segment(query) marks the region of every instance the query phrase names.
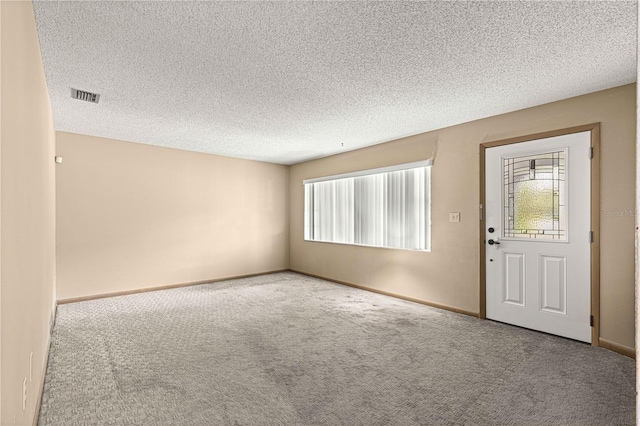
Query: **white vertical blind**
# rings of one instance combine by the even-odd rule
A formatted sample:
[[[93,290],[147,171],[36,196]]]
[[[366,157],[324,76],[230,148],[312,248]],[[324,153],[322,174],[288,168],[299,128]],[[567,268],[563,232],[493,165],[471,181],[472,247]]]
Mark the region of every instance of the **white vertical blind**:
[[[429,250],[429,189],[430,167],[425,166],[364,175],[360,171],[358,176],[337,178],[305,183],[305,239],[309,240],[417,250]]]

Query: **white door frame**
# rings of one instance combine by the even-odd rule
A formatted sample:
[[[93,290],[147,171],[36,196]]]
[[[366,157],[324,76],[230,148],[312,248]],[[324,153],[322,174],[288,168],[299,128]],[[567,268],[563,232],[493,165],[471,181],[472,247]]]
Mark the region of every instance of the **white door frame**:
[[[591,341],[592,346],[600,346],[599,338],[600,334],[600,122],[586,125],[540,133],[480,144],[480,222],[479,233],[480,263],[479,267],[480,279],[480,302],[479,317],[486,320],[486,244],[485,240],[486,230],[484,208],[486,204],[485,197],[485,151],[489,148],[564,135],[589,131],[591,132],[591,145],[593,156],[591,163],[591,230],[593,234],[593,241],[591,245],[591,312],[592,320]]]

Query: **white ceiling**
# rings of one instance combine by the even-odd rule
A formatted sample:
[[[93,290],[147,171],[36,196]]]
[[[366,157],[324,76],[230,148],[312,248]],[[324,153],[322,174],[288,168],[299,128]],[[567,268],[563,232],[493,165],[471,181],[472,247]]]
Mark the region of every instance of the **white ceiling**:
[[[89,2],[35,2],[34,6],[56,130],[283,164],[292,164],[435,129],[634,82],[636,78],[637,26],[637,1],[414,2]],[[71,99],[70,87],[100,93],[99,105]]]

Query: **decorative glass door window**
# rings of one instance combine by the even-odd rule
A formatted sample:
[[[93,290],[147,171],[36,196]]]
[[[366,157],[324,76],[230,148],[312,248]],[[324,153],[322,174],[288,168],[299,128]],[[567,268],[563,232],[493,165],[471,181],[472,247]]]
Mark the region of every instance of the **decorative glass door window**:
[[[565,150],[549,153],[510,158],[503,158],[503,180],[504,194],[503,237],[508,238],[567,241],[565,162]]]

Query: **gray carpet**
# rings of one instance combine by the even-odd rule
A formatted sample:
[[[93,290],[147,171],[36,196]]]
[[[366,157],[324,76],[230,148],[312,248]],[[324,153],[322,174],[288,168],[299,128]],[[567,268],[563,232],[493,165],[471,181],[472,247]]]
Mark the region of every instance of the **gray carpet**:
[[[395,425],[466,424],[634,424],[634,360],[618,354],[573,341],[432,308],[291,273],[280,273],[258,277],[58,306],[39,424],[48,425]]]

